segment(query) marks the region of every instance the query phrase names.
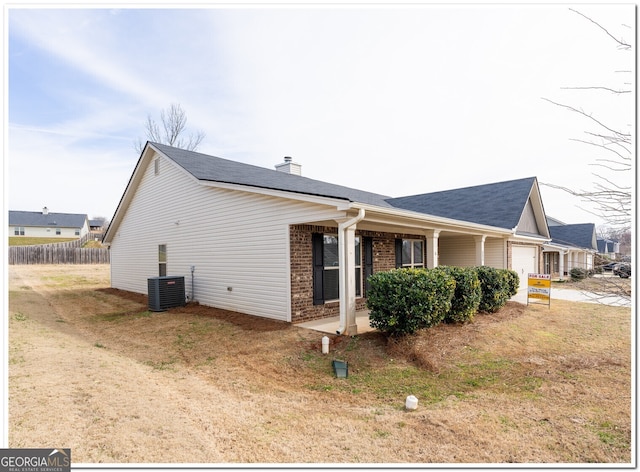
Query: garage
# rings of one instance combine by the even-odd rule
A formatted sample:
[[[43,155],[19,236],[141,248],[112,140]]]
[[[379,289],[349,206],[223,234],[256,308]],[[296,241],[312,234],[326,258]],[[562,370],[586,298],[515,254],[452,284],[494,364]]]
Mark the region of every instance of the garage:
[[[512,269],[517,272],[520,278],[520,288],[527,288],[528,273],[538,273],[538,268],[537,254],[538,252],[537,247],[523,246],[513,246],[512,255]]]

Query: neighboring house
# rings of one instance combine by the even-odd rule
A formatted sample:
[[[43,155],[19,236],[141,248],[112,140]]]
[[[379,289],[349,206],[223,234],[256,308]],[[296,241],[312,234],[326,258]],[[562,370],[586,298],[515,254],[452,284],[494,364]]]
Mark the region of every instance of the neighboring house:
[[[89,232],[89,226],[87,214],[54,213],[50,212],[45,206],[41,212],[19,211],[9,211],[9,237],[18,237],[22,236],[29,237],[68,238],[81,238]]]
[[[91,232],[99,232],[103,231],[103,226],[105,225],[105,221],[102,219],[90,219],[88,225],[89,223],[89,228]]]
[[[472,266],[486,265],[517,270],[524,288],[528,272],[541,272],[542,247],[550,238],[536,177],[435,193],[395,198],[310,179],[300,175],[300,166],[289,158],[272,170],[147,142],[103,239],[110,248],[112,287],[146,294],[148,278],[163,275],[184,275],[188,298],[201,304],[294,323],[340,315],[340,334],[356,334],[355,312],[366,308],[367,276],[398,267]]]
[[[565,224],[547,216],[549,229],[552,241],[544,245],[543,256],[543,271],[554,278],[563,279],[574,268],[589,270],[593,269],[594,257],[597,251],[595,223],[575,224]]]
[[[619,242],[613,240],[607,239],[597,239],[597,250],[599,254],[612,260],[618,259],[620,252],[620,246]]]

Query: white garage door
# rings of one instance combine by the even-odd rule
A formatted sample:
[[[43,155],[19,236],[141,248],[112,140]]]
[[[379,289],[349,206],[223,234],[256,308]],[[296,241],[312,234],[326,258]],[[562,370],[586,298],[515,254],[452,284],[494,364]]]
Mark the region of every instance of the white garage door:
[[[537,259],[537,249],[534,247],[530,247],[514,246],[512,253],[512,269],[517,272],[520,278],[520,288],[527,288],[528,274],[531,273],[538,273],[537,266],[538,268]]]

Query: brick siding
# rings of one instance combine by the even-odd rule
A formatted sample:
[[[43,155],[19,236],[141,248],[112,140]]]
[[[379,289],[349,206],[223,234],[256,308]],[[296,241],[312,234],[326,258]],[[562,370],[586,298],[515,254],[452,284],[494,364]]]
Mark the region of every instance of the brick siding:
[[[335,301],[317,305],[313,305],[313,278],[312,233],[337,234],[337,227],[306,225],[291,225],[290,230],[291,291],[291,323],[298,323],[322,318],[339,316],[339,302]],[[395,238],[426,240],[424,236],[365,231],[356,231],[356,236],[373,238],[373,272],[377,272],[395,269]],[[366,297],[356,297],[356,311],[366,310]],[[364,249],[360,256],[364,259]],[[360,262],[364,267],[364,261]]]

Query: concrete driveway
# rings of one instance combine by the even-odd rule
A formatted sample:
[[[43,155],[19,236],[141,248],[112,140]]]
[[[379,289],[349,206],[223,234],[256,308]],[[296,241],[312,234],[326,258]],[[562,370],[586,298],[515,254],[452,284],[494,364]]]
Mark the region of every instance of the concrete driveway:
[[[616,306],[631,307],[631,300],[621,297],[613,295],[603,295],[579,290],[559,288],[553,287],[551,290],[551,300],[558,299],[563,300],[592,303],[598,303],[611,306]],[[510,300],[526,304],[527,304],[527,288],[521,290]]]

